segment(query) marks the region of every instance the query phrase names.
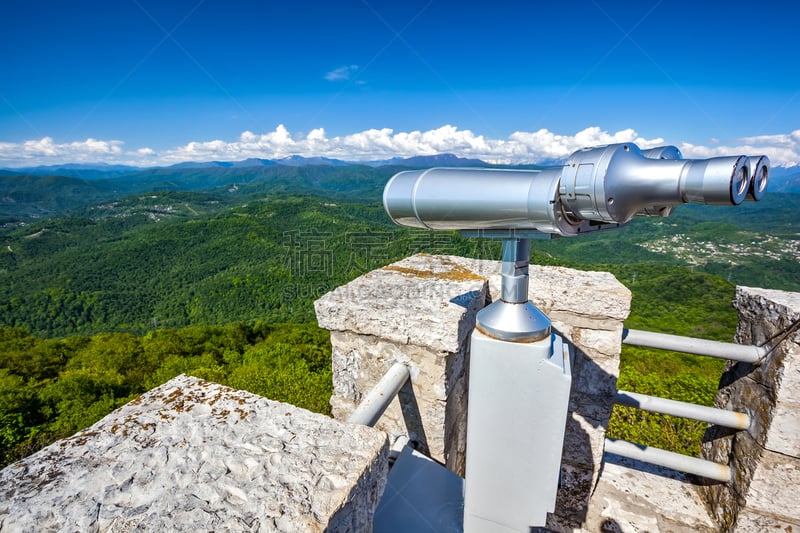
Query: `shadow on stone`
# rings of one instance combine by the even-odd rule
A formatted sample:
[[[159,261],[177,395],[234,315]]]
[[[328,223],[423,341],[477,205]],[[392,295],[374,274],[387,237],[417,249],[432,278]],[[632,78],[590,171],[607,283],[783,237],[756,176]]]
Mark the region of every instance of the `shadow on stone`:
[[[604,459],[606,463],[613,464],[626,467],[627,469],[634,470],[667,478],[680,480],[691,485],[699,486],[720,485],[724,485],[724,482],[714,480],[681,472],[673,469],[641,461],[620,456],[610,453],[606,453]]]
[[[603,456],[603,445],[606,429],[613,405],[613,393],[616,389],[616,376],[608,372],[582,351],[566,336],[562,334],[571,351],[572,383],[564,443],[562,454],[561,475],[557,497],[555,513],[548,515],[547,527],[552,530],[563,531],[582,527],[587,519],[591,497],[598,478]]]
[[[403,418],[409,437],[409,444],[416,450],[426,455],[430,455],[429,447],[417,400],[412,385],[411,380],[407,380],[398,393]]]
[[[406,447],[390,472],[386,489],[375,514],[374,533],[393,533],[401,530],[417,533],[463,533],[463,499],[464,483],[463,479],[430,459]]]
[[[607,519],[603,521],[600,527],[600,531],[604,533],[621,533],[622,529],[620,525],[615,520],[611,519]]]
[[[732,437],[737,434],[740,430],[725,427],[717,425],[711,425],[705,431],[702,439],[702,443],[709,443],[721,438]]]

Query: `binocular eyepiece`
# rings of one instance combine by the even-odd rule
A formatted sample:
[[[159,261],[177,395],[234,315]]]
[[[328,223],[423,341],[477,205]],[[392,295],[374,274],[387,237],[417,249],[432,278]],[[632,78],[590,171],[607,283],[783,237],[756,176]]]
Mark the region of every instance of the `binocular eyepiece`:
[[[759,200],[764,196],[769,173],[769,159],[765,156],[733,156],[694,160],[683,159],[677,147],[667,146],[641,151],[633,142],[581,149],[574,152],[563,166],[539,171],[532,170],[470,168],[437,168],[399,172],[385,186],[383,201],[387,214],[398,225],[437,230],[488,231],[511,231],[565,235],[574,235],[606,228],[618,227],[637,215],[667,216],[675,205],[691,202],[720,205],[737,205],[746,199]]]

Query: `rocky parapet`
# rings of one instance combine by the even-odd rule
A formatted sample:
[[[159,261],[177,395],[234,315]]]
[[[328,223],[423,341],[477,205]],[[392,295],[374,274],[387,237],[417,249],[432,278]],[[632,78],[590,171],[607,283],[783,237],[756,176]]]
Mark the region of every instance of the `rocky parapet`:
[[[714,516],[723,529],[750,532],[776,528],[782,531],[800,527],[800,510],[796,502],[796,489],[800,484],[800,330],[800,294],[774,290],[737,286],[735,305],[739,312],[739,322],[735,342],[767,347],[767,355],[756,364],[729,362],[722,378],[716,401],[718,407],[748,413],[753,421],[749,431],[729,432],[710,429],[703,447],[703,457],[731,465],[733,479],[730,483],[708,486],[705,491]]]
[[[139,529],[153,531],[363,531],[371,527],[373,513],[385,486],[388,468],[386,434],[369,427],[347,425],[303,409],[191,377],[179,376],[120,408],[86,430],[50,446],[0,472],[0,529],[13,531],[127,531]]]
[[[456,262],[452,257],[417,255],[366,274],[324,296],[314,303],[320,327],[330,330],[333,350],[333,395],[331,399],[333,414],[337,419],[346,420],[363,397],[396,361],[409,365],[412,383],[402,389],[376,426],[393,436],[407,435],[416,448],[463,476],[466,433],[466,367],[468,355],[468,340],[475,323],[475,315],[486,303],[488,292],[487,280]]]

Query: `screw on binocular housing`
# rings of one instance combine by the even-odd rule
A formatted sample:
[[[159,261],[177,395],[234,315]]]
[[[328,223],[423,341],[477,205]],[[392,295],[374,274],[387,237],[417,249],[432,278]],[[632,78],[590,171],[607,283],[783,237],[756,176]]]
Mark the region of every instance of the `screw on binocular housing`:
[[[437,168],[399,172],[385,186],[383,200],[386,213],[399,225],[436,230],[459,230],[465,235],[503,239],[502,290],[499,299],[478,313],[470,342],[469,394],[467,414],[467,445],[463,532],[524,531],[546,524],[547,513],[554,512],[571,384],[570,356],[567,342],[551,329],[550,320],[528,300],[530,237],[572,236],[598,230],[620,227],[637,215],[667,216],[675,205],[691,202],[736,205],[747,199],[762,199],[770,172],[767,156],[735,156],[685,161],[675,146],[666,146],[643,151],[631,142],[578,150],[562,166],[539,171],[531,170],[474,168]]]

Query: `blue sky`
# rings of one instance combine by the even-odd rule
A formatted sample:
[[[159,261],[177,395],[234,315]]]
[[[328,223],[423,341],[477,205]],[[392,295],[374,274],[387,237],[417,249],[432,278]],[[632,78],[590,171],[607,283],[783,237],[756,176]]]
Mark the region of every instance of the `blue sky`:
[[[499,161],[526,162],[563,157],[583,145],[632,140],[643,146],[675,143],[690,157],[757,151],[767,153],[776,165],[800,164],[800,70],[798,66],[800,11],[785,2],[634,2],[582,1],[446,2],[437,0],[305,2],[301,1],[173,0],[56,1],[4,0],[0,6],[4,27],[0,39],[0,167],[95,161],[149,165],[194,160],[284,157],[293,153],[357,160],[442,152]]]

